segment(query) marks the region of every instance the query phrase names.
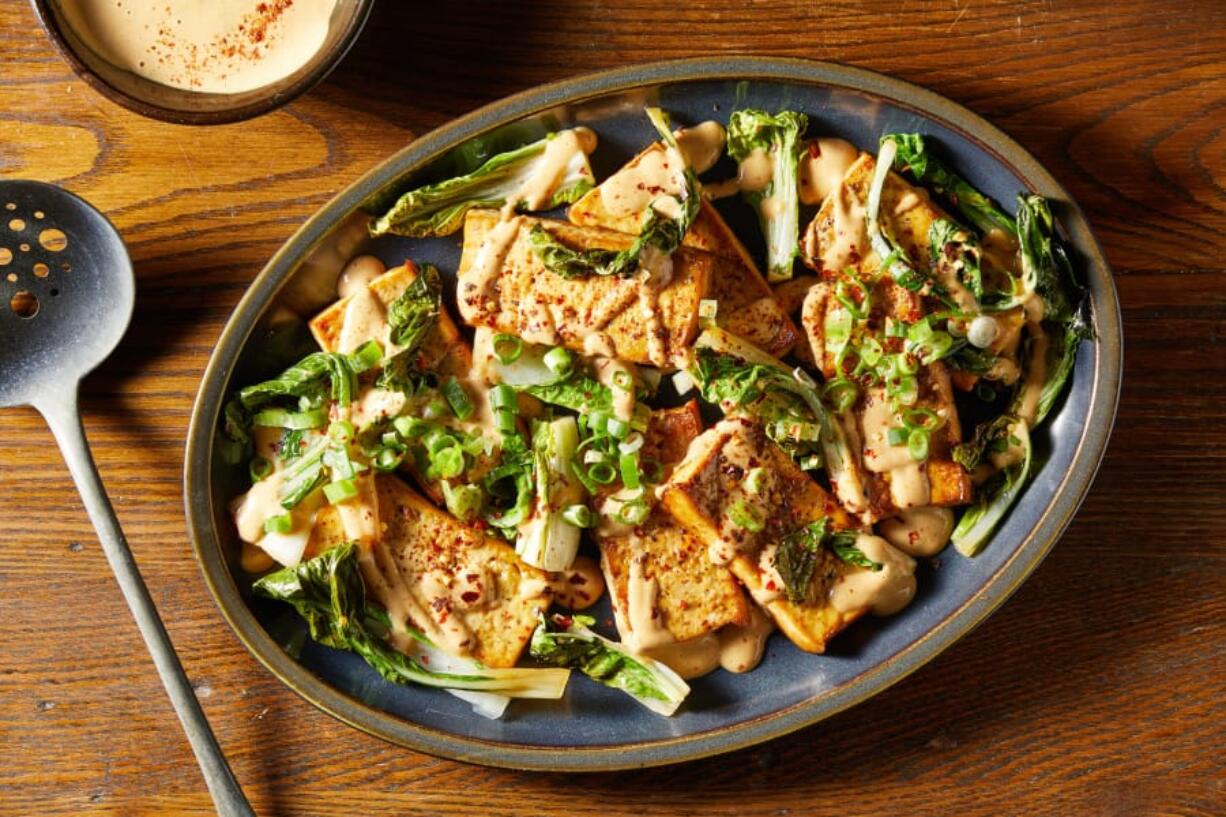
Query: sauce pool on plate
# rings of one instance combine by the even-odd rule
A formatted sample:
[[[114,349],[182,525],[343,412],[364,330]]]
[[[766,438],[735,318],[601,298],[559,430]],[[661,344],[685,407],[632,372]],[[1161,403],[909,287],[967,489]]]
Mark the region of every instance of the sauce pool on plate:
[[[145,0],[63,0],[66,21],[95,53],[113,64],[159,84],[194,92],[230,94],[254,90],[288,77],[305,65],[324,45],[336,0],[165,0],[156,3]]]

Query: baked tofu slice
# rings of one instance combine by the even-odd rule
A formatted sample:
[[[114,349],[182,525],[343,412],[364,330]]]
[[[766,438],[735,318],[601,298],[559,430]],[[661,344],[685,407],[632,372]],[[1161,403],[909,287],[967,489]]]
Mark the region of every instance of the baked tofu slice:
[[[418,349],[423,369],[436,373],[440,380],[453,376],[463,381],[470,380],[473,367],[472,351],[443,305],[435,325],[424,337]],[[311,333],[324,351],[336,351],[343,331],[351,296],[337,301],[310,321]],[[403,412],[406,402],[402,394],[374,388],[363,389],[357,402],[353,419],[358,426],[381,415],[393,416]],[[397,299],[419,274],[419,268],[411,261],[390,270],[370,282],[369,289],[385,310]],[[410,457],[406,457],[403,468],[412,474],[423,491],[437,504],[442,505],[445,500],[439,480],[425,478],[425,472]],[[469,479],[479,479],[495,461],[492,450],[490,455],[481,455],[468,471]],[[474,417],[488,417],[484,405],[486,395],[483,389],[469,389],[469,395],[478,409]],[[474,433],[489,431],[470,422],[463,430]]]
[[[809,602],[790,602],[773,563],[781,539],[809,523],[828,516],[835,529],[854,529],[854,522],[831,497],[766,436],[760,426],[743,417],[724,419],[693,442],[686,458],[675,470],[664,488],[663,507],[707,548],[711,561],[726,564],[793,643],[807,652],[821,653],[830,639],[866,611],[862,609],[842,613],[832,607],[827,598],[830,586],[850,568],[823,549],[808,594]],[[760,468],[756,493],[745,487],[751,470]],[[745,515],[754,520],[752,525],[744,524]]]
[[[641,573],[642,580],[655,582],[654,610],[662,627],[678,642],[694,639],[730,624],[745,625],[749,620],[748,604],[729,568],[710,562],[705,544],[675,521],[667,511],[657,505],[643,524],[630,533],[595,535],[601,551],[601,565],[609,588],[618,628],[624,641],[634,643],[628,612],[632,573]],[[696,400],[683,406],[654,412],[646,436],[642,456],[659,460],[667,472],[684,458],[689,445],[703,430]]]
[[[427,368],[443,377],[452,375],[463,378],[473,368],[471,351],[444,306],[433,330],[426,335],[419,349]],[[340,299],[318,314],[309,324],[312,334],[322,349],[331,352],[338,349],[350,296]],[[368,287],[385,310],[397,299],[419,274],[418,266],[409,260],[404,265],[390,269],[372,281]]]
[[[785,355],[801,338],[800,332],[785,310],[781,309],[751,256],[711,203],[704,199],[697,215],[684,239],[684,245],[712,253],[735,263],[721,266],[711,282],[710,297],[719,303],[717,322],[735,334],[744,337],[777,357]],[[567,218],[576,225],[601,227],[629,234],[639,233],[645,210],[638,199],[629,206],[604,198],[622,187],[623,176],[643,174],[646,166],[663,162],[667,152],[660,142],[648,146],[611,177],[570,206]]]
[[[679,248],[671,257],[671,273],[662,286],[650,283],[642,272],[631,276],[588,276],[568,278],[547,270],[530,244],[529,235],[535,226],[543,227],[554,239],[573,250],[627,250],[635,240],[633,235],[591,227],[578,227],[568,222],[517,216],[510,222],[500,222],[500,213],[490,210],[471,210],[466,217],[457,298],[461,315],[469,324],[516,335],[530,342],[562,345],[583,354],[599,354],[635,363],[671,367],[682,359],[697,330],[699,302],[708,296],[711,280],[731,263],[716,255],[686,247]]]
[[[826,319],[831,310],[841,308],[834,296],[834,279],[843,274],[853,274],[869,287],[871,302],[867,325],[888,351],[900,351],[902,339],[885,337],[884,329],[892,321],[916,322],[925,314],[926,305],[921,297],[899,286],[889,275],[881,275],[880,258],[869,248],[863,213],[875,165],[873,157],[863,153],[849,169],[841,185],[827,197],[805,233],[804,250],[805,262],[822,276],[809,287],[802,306],[801,322],[815,366],[829,379],[837,376],[835,354],[826,341]],[[863,491],[863,498],[838,497],[851,508],[867,505],[863,515],[869,522],[890,516],[917,503],[947,506],[965,504],[972,498],[971,476],[949,458],[950,448],[960,442],[962,434],[948,365],[939,361],[917,370],[919,396],[916,406],[933,410],[945,420],[942,428],[930,437],[929,458],[923,465],[901,462],[897,468],[886,468],[882,463],[908,459],[897,451],[886,451],[885,425],[867,420],[875,416],[871,408],[885,399],[878,393],[862,394],[845,425],[861,454],[853,466]],[[918,269],[929,269],[928,235],[932,222],[947,216],[929,201],[925,192],[892,173],[887,178],[882,198],[883,218]]]
[[[521,562],[512,547],[456,520],[434,506],[394,475],[380,475],[376,479],[382,537],[372,543],[365,543],[364,573],[368,590],[387,610],[407,610],[410,626],[424,633],[446,651],[471,657],[491,667],[513,667],[529,639],[541,614],[548,608],[552,597],[546,573]],[[336,507],[330,505],[317,521],[310,547],[318,553],[345,540],[344,528],[335,522]]]

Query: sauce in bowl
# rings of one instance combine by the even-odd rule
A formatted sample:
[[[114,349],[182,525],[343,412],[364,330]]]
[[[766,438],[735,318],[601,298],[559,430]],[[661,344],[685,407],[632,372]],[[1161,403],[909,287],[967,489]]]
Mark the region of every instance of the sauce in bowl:
[[[324,44],[337,0],[163,0],[155,3],[148,0],[64,0],[62,7],[67,22],[98,55],[117,66],[152,81],[175,88],[203,93],[233,94],[254,90],[289,76],[309,62]]]

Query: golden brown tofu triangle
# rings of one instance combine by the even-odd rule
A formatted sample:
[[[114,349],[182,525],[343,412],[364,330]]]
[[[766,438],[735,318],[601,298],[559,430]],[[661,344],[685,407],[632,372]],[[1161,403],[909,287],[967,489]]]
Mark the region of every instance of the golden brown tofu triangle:
[[[440,380],[453,376],[464,382],[473,371],[473,353],[445,307],[441,305],[435,325],[425,334],[417,351],[422,369],[436,373]],[[371,281],[369,288],[385,312],[421,273],[415,262],[408,261],[402,266],[393,268]],[[335,352],[343,329],[350,297],[340,299],[318,314],[309,324],[314,337],[324,351]],[[410,473],[430,499],[440,505],[445,501],[440,481],[429,477],[407,456],[402,468]],[[372,413],[381,409],[386,410],[402,405],[393,395],[372,394],[371,408],[362,408],[359,413]],[[495,452],[477,458],[469,473],[472,478],[478,477],[490,467]],[[479,405],[485,400],[483,395],[473,393],[469,395]],[[366,400],[361,400],[359,405],[366,406]]]
[[[748,339],[777,357],[787,354],[800,338],[800,332],[787,313],[776,302],[771,291],[750,254],[709,200],[704,200],[684,239],[684,245],[712,253],[734,263],[721,265],[712,277],[710,297],[719,303],[717,322],[732,332]],[[569,207],[568,219],[576,225],[601,227],[631,234],[639,233],[651,196],[637,196],[633,202],[610,202],[605,197],[622,188],[619,177],[638,172],[644,164],[659,160],[664,151],[663,144],[656,142],[644,149],[611,177]]]
[[[466,218],[457,297],[462,317],[470,324],[516,335],[530,342],[562,345],[583,354],[599,354],[641,364],[672,366],[685,352],[697,332],[699,302],[707,297],[713,277],[730,262],[712,254],[682,246],[672,255],[670,272],[663,286],[649,284],[644,275],[566,277],[547,270],[528,240],[533,227],[542,226],[554,239],[573,250],[625,250],[635,241],[632,235],[593,227],[579,227],[567,222],[518,216],[509,225],[501,222],[498,211],[472,210]]]
[[[444,377],[449,375],[466,376],[472,366],[471,352],[446,308],[442,306],[435,328],[425,335],[419,350],[426,368]],[[350,297],[339,299],[317,315],[309,324],[313,336],[324,351],[336,351]],[[386,311],[420,273],[416,263],[408,261],[404,265],[390,269],[372,281],[369,287]]]
[[[730,624],[747,624],[749,617],[748,605],[734,577],[727,567],[714,564],[708,559],[706,546],[658,506],[643,524],[631,532],[613,535],[595,534],[600,547],[602,564],[622,639],[630,642],[628,609],[633,562],[637,560],[642,579],[656,582],[655,611],[658,617],[658,625],[666,629],[676,641],[685,641],[699,637]],[[691,401],[684,406],[654,411],[642,451],[643,456],[658,460],[668,471],[683,458],[690,442],[703,430],[696,401]]]
[[[866,611],[862,609],[845,612],[834,609],[826,598],[830,585],[850,568],[823,550],[810,585],[807,602],[799,603],[788,600],[773,561],[785,536],[818,519],[829,518],[834,529],[852,529],[855,523],[831,497],[766,436],[760,426],[746,418],[728,418],[707,431],[690,446],[689,453],[665,485],[663,507],[707,548],[710,558],[726,564],[793,643],[809,652],[821,653],[830,639]],[[748,491],[745,483],[754,469],[762,469],[758,491]],[[756,522],[750,527],[737,520],[747,512]]]
[[[445,650],[474,658],[491,667],[513,667],[552,597],[545,573],[522,562],[508,544],[485,535],[435,507],[392,474],[376,477],[382,538],[366,545],[363,570],[368,590],[386,610],[409,610],[408,625],[424,633]],[[337,522],[336,506],[327,506],[317,519],[308,553],[320,552],[345,541],[344,528]]]
[[[884,328],[893,321],[912,323],[922,318],[929,306],[922,297],[899,286],[889,274],[882,274],[880,259],[868,244],[864,213],[876,160],[863,153],[848,171],[841,184],[828,196],[807,229],[804,245],[805,262],[822,275],[806,291],[800,320],[808,342],[808,355],[827,380],[848,372],[837,372],[835,350],[827,343],[826,322],[831,310],[843,309],[835,298],[835,280],[848,274],[866,284],[870,302],[866,326],[888,352],[901,351],[903,339],[885,337]],[[882,422],[872,407],[883,399],[864,389],[844,425],[857,457],[849,466],[854,479],[834,486],[841,502],[870,522],[894,515],[914,502],[943,506],[965,504],[971,500],[972,486],[968,473],[949,459],[950,449],[961,441],[962,429],[953,395],[950,368],[939,360],[931,365],[920,365],[916,375],[920,392],[915,407],[935,411],[944,425],[931,436],[928,461],[922,465],[905,463],[894,469],[881,466],[889,426],[902,426],[901,420]],[[918,270],[929,269],[928,234],[933,222],[946,216],[929,201],[926,192],[889,173],[882,196],[882,218]],[[848,486],[859,486],[859,490],[849,493]]]

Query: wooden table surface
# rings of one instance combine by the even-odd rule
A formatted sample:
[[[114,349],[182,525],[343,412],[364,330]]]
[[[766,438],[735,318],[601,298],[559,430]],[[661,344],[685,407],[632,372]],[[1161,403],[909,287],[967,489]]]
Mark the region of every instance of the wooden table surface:
[[[1219,0],[1078,2],[735,2],[379,2],[366,32],[340,70],[307,97],[254,122],[195,130],[141,119],[89,91],[55,55],[25,2],[0,0],[0,177],[55,181],[88,198],[115,221],[130,246],[138,277],[137,313],[120,351],[83,386],[86,424],[103,477],[151,590],[237,775],[261,815],[1221,815],[1226,811],[1226,7]],[[207,593],[187,542],[180,489],[185,428],[203,367],[224,322],[253,276],[305,217],[348,182],[417,135],[503,95],[584,71],[662,58],[717,53],[788,55],[834,60],[885,71],[948,95],[995,122],[1044,161],[1086,210],[1115,270],[1127,336],[1125,382],[1113,441],[1092,493],[1062,541],[1034,576],[991,620],[925,668],[875,699],[820,725],[761,747],[674,768],[580,777],[487,770],[416,754],[362,735],[299,700],[253,660],[224,623]],[[31,409],[0,410],[0,815],[211,814],[201,779],[48,432]]]

